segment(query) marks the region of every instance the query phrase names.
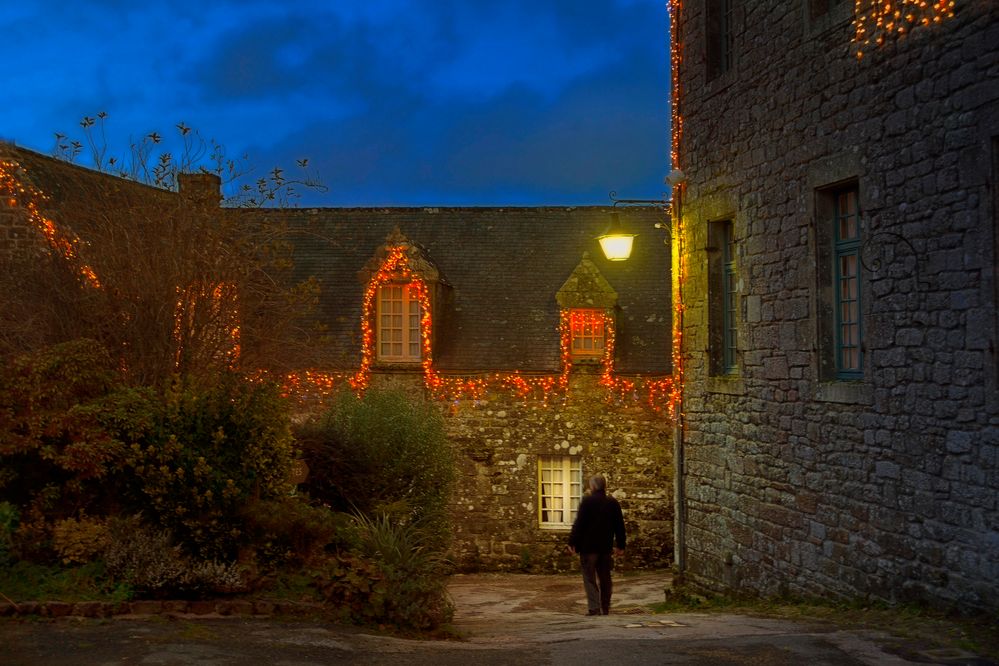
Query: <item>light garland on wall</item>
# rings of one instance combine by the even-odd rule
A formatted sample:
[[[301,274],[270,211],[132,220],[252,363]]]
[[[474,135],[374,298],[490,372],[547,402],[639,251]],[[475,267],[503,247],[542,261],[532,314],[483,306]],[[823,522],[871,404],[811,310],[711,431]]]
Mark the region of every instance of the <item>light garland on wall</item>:
[[[547,407],[556,397],[568,395],[573,359],[571,347],[573,327],[592,323],[595,316],[603,325],[605,338],[598,383],[607,389],[609,397],[638,400],[643,395],[648,406],[655,411],[667,410],[671,415],[675,413],[675,401],[679,395],[672,377],[661,378],[621,377],[614,372],[614,320],[603,312],[560,310],[559,330],[561,371],[554,375],[529,375],[518,371],[471,376],[442,375],[434,366],[432,353],[433,329],[430,291],[426,283],[410,268],[405,246],[390,247],[385,259],[366,287],[362,304],[361,338],[362,348],[360,368],[355,372],[327,372],[308,370],[285,375],[282,382],[285,394],[306,401],[322,401],[346,385],[359,394],[369,388],[376,355],[375,314],[378,290],[383,285],[394,282],[408,284],[411,295],[417,299],[421,309],[420,327],[422,356],[421,365],[424,385],[433,398],[456,406],[462,399],[478,403],[491,391],[502,390],[521,400],[535,399]]]
[[[676,274],[672,292],[673,313],[671,354],[673,373],[669,383],[663,383],[657,387],[669,408],[669,414],[675,421],[682,417],[681,411],[685,375],[683,352],[683,318],[684,314],[683,287],[687,265],[687,259],[683,250],[684,232],[681,205],[683,192],[686,186],[685,181],[681,180],[674,185],[670,214],[672,223],[670,251],[672,255],[671,262]],[[681,163],[679,154],[683,132],[683,118],[681,105],[682,91],[680,72],[682,61],[682,43],[680,21],[682,6],[681,0],[668,0],[668,10],[670,18],[671,108],[671,146],[670,150],[672,169],[681,172]]]
[[[882,45],[890,37],[902,36],[918,26],[926,26],[937,23],[954,16],[955,0],[855,0],[854,37],[857,58],[862,59],[867,49]]]
[[[24,168],[16,162],[7,160],[0,160],[0,190],[6,204],[11,207],[21,207],[27,214],[28,222],[42,234],[51,249],[76,266],[79,274],[86,285],[95,288],[100,288],[101,284],[95,271],[80,259],[78,248],[81,242],[79,238],[59,230],[53,220],[42,214],[39,203],[49,199],[41,190],[29,184],[25,184],[19,174],[24,173]]]
[[[614,368],[615,329],[613,319],[604,313],[574,312],[564,308],[560,314],[559,329],[561,372],[556,375],[530,375],[517,371],[469,377],[443,375],[434,368],[432,350],[433,335],[431,297],[426,283],[410,269],[405,245],[389,248],[387,257],[366,287],[362,305],[362,355],[360,367],[356,372],[328,372],[309,370],[287,374],[281,379],[285,394],[306,400],[326,398],[345,385],[358,392],[368,389],[376,351],[374,319],[378,289],[387,282],[408,282],[411,295],[419,302],[421,311],[420,328],[424,385],[435,399],[455,403],[463,399],[477,402],[484,399],[490,390],[502,389],[522,400],[537,399],[547,406],[555,396],[568,394],[573,359],[571,345],[573,327],[585,324],[579,317],[602,317],[605,341],[601,362],[599,384],[618,400],[637,399],[644,393],[646,405],[656,411],[666,410],[671,416],[675,415],[680,393],[677,382],[677,334],[674,330],[674,376],[663,378],[623,377],[616,374]],[[0,191],[10,206],[19,206],[26,211],[29,222],[42,233],[50,247],[66,259],[78,265],[80,275],[88,286],[100,288],[101,284],[95,271],[81,260],[77,248],[81,241],[60,231],[53,221],[41,213],[38,202],[48,199],[40,190],[24,183],[17,175],[23,169],[15,161],[0,161]],[[233,321],[227,328],[230,346],[224,353],[233,363],[239,354],[239,325]],[[175,316],[175,333],[178,337],[185,319],[191,316],[191,307],[184,307],[184,299],[179,296]],[[217,286],[208,299],[214,308],[220,306],[222,286]]]
[[[670,151],[671,163],[674,169],[678,169],[680,164],[679,159],[679,148],[682,131],[682,119],[680,111],[680,89],[679,74],[681,62],[681,53],[679,33],[679,20],[681,9],[681,0],[669,0],[668,5],[670,41],[671,87],[670,95],[671,103],[671,146]]]
[[[232,369],[236,369],[241,353],[241,331],[239,319],[238,292],[233,283],[223,282],[210,286],[192,284],[184,289],[176,287],[177,297],[174,314],[175,367],[180,368],[184,359],[185,343],[198,335],[198,312],[201,311],[203,317],[207,309],[208,321],[218,324],[214,331],[200,331],[205,340],[214,346],[213,361],[223,361]]]

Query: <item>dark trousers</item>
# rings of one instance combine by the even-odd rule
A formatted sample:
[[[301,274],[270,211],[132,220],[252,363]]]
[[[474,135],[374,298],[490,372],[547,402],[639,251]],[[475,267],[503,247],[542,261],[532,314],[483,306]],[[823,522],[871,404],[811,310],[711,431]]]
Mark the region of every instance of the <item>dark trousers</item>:
[[[593,615],[609,613],[612,589],[611,571],[613,567],[613,558],[611,553],[580,553],[580,561],[589,614]]]

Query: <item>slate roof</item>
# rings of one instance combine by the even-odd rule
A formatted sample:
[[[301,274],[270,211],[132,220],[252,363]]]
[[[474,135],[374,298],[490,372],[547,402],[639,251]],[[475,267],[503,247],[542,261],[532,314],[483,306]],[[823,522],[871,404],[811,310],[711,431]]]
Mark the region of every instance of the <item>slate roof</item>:
[[[294,264],[299,277],[317,276],[322,292],[319,315],[336,341],[328,365],[355,369],[360,361],[360,326],[364,286],[357,275],[396,226],[411,241],[421,246],[451,286],[453,299],[442,320],[435,323],[435,367],[446,372],[494,371],[555,372],[559,371],[559,307],[554,297],[586,253],[618,294],[616,365],[620,373],[669,373],[671,329],[669,247],[662,242],[666,234],[653,226],[663,219],[661,210],[653,208],[617,209],[626,228],[639,233],[631,259],[623,262],[606,261],[595,238],[607,227],[611,207],[338,208],[247,211],[286,224],[294,249]]]
[[[85,201],[91,204],[98,199],[107,204],[125,207],[140,201],[147,204],[151,201],[166,202],[176,200],[178,194],[136,182],[102,173],[5,142],[0,140],[0,158],[16,161],[22,166],[29,182],[46,194],[49,198],[44,207],[48,214],[61,213],[67,217],[73,217],[75,222],[79,222],[78,207],[73,204]]]
[[[435,368],[444,372],[519,371],[553,373],[559,371],[559,307],[554,297],[586,253],[618,295],[616,368],[623,373],[666,374],[671,366],[670,248],[664,243],[665,233],[653,227],[664,218],[659,208],[617,208],[624,226],[638,235],[630,260],[610,263],[604,257],[595,238],[606,228],[612,207],[584,207],[342,208],[297,208],[240,210],[237,214],[286,229],[293,251],[295,278],[317,277],[321,290],[317,314],[332,340],[320,359],[324,369],[357,369],[361,354],[360,327],[364,286],[357,276],[396,226],[434,262],[452,289],[451,305],[435,323]],[[58,212],[57,221],[73,225],[73,202],[85,197],[104,196],[110,206],[139,196],[174,200],[179,195],[100,173],[0,142],[0,156],[16,159],[28,169],[32,182],[52,197],[47,207]]]

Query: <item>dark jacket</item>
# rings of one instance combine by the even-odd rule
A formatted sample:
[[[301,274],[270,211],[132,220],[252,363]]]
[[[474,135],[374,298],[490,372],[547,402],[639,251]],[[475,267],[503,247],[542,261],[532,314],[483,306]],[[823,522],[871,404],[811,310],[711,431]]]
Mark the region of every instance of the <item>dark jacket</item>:
[[[616,540],[617,548],[624,550],[626,541],[622,510],[617,500],[606,495],[606,491],[594,491],[582,499],[569,538],[569,544],[580,554],[597,553],[610,553]]]

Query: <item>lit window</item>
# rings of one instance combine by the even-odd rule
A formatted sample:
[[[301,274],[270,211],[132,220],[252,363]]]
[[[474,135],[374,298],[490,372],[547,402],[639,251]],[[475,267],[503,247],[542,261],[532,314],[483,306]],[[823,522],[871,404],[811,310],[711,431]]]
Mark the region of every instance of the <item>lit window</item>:
[[[860,256],[861,240],[857,190],[854,186],[836,193],[834,219],[835,305],[834,311],[836,342],[836,374],[842,378],[860,378],[862,370],[862,338],[860,288]]]
[[[409,284],[388,284],[378,288],[377,309],[377,340],[378,360],[392,362],[419,362],[421,358],[421,310],[417,295]]]
[[[581,458],[573,456],[541,456],[538,463],[539,485],[539,523],[541,527],[554,528],[570,528],[574,522],[582,494],[582,471]]]
[[[573,309],[570,313],[571,351],[573,359],[601,358],[604,350],[605,328],[604,311],[596,309]]]

